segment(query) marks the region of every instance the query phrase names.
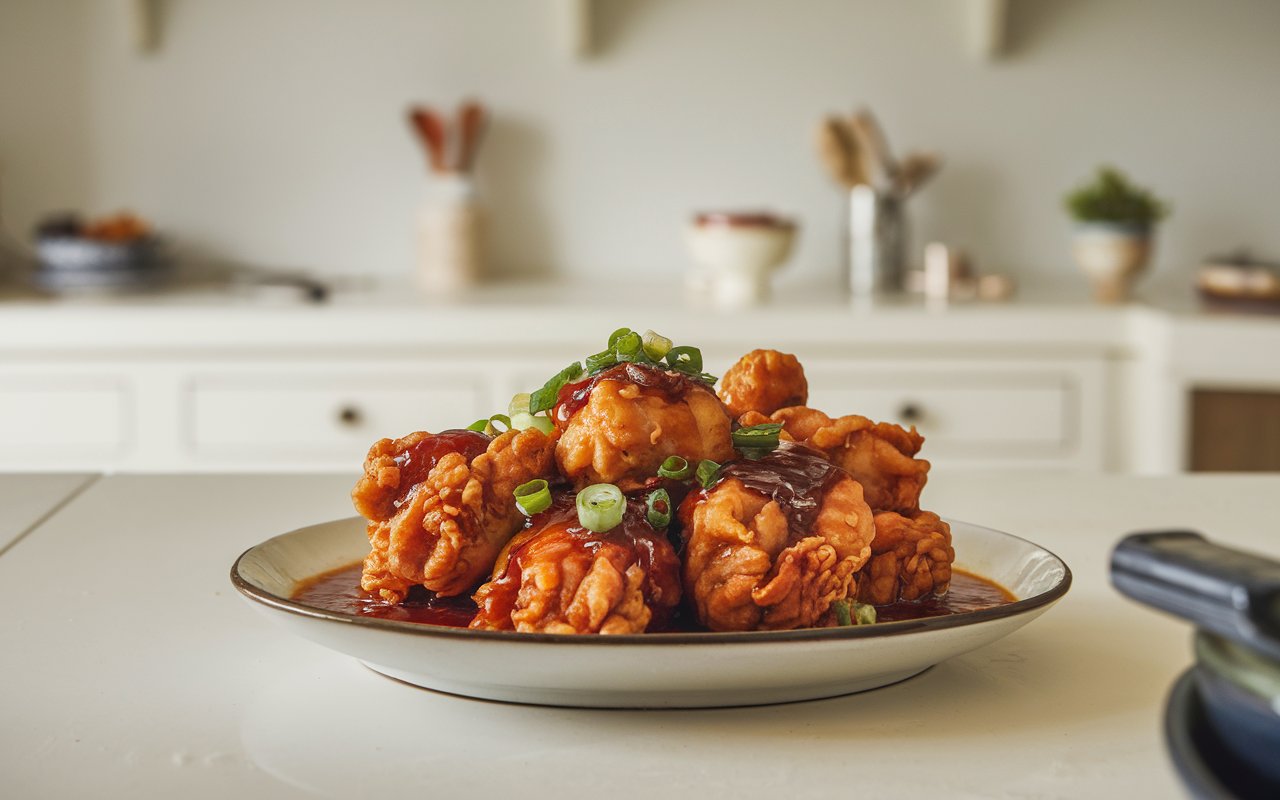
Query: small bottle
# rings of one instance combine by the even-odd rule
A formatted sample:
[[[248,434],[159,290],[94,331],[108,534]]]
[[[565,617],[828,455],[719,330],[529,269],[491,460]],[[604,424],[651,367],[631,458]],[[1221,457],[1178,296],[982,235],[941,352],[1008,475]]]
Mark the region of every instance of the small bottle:
[[[479,282],[483,267],[481,238],[482,216],[472,181],[465,175],[451,173],[438,176],[433,179],[418,214],[416,285],[427,296],[454,293],[471,287]]]

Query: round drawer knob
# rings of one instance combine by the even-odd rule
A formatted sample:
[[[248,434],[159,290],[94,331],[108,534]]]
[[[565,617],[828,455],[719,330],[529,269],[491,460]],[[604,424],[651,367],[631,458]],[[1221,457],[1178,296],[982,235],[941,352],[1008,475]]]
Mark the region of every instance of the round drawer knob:
[[[899,409],[898,416],[903,422],[914,423],[921,421],[924,416],[924,411],[921,406],[913,402],[906,402]]]
[[[358,407],[351,405],[346,405],[339,409],[337,416],[339,422],[346,426],[358,426],[363,420],[363,415]]]

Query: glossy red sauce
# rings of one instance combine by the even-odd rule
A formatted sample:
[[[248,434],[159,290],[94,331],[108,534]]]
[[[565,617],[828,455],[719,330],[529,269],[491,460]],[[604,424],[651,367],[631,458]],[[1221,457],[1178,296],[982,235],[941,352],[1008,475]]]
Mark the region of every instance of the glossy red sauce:
[[[689,390],[700,389],[707,390],[706,384],[682,373],[649,365],[630,363],[623,363],[611,367],[583,380],[565,385],[559,393],[553,417],[558,427],[563,428],[574,414],[588,402],[592,391],[599,382],[609,380],[634,384],[653,392],[662,394],[670,402],[678,402]]]
[[[487,585],[480,598],[479,616],[495,626],[508,619],[515,608],[525,566],[532,560],[575,558],[587,561],[604,547],[619,547],[631,563],[638,563],[648,575],[645,593],[647,598],[666,597],[668,602],[661,604],[649,603],[654,616],[651,627],[664,625],[679,595],[680,565],[665,530],[655,530],[647,520],[646,492],[636,493],[627,497],[627,507],[621,523],[607,532],[597,533],[583,527],[578,520],[574,492],[564,492],[557,497],[552,507],[530,519],[525,530],[514,539],[507,552],[505,569]]]
[[[461,628],[467,627],[478,611],[475,603],[468,597],[437,598],[420,587],[413,587],[403,605],[390,605],[360,589],[361,564],[357,563],[316,576],[303,584],[291,598],[297,602],[328,611],[356,616]],[[876,608],[878,620],[884,622],[942,616],[985,609],[1013,602],[1017,599],[1004,588],[987,579],[954,568],[949,592],[942,598],[929,598],[914,602],[900,602]],[[702,632],[706,630],[678,612],[669,621],[652,624],[649,630],[657,632]]]
[[[442,457],[450,453],[461,453],[469,462],[486,450],[492,438],[483,433],[466,430],[448,430],[425,437],[395,457],[394,461],[400,469],[400,494],[394,502],[396,509],[401,506],[419,484],[423,482]]]

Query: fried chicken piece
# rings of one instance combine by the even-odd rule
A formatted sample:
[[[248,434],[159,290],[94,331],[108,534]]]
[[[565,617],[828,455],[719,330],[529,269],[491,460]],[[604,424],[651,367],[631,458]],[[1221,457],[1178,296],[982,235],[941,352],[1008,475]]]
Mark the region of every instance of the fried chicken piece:
[[[514,538],[497,561],[492,578],[473,595],[479,609],[471,628],[525,632],[588,634],[640,633],[669,619],[680,599],[680,562],[664,532],[656,530],[646,521],[644,499],[630,499],[623,522],[609,532],[595,533],[579,525],[571,492],[530,521],[530,527]]]
[[[780,409],[767,417],[757,413],[745,414],[738,422],[744,426],[772,421],[783,423],[782,438],[806,443],[825,452],[832,461],[848,472],[863,485],[868,504],[876,511],[895,511],[911,515],[919,510],[919,497],[926,482],[930,462],[915,457],[925,440],[914,428],[906,429],[891,423],[877,423],[859,415],[849,415],[833,419],[819,410],[801,406]]]
[[[782,408],[805,405],[808,397],[808,386],[802,365],[794,355],[766,349],[756,349],[742,357],[722,376],[717,393],[733,417],[737,418],[749,412],[755,412],[766,416]]]
[[[839,471],[815,490],[791,496],[781,490],[772,495],[748,486],[744,480],[732,476],[731,464],[726,466],[730,475],[704,494],[690,495],[679,511],[684,525],[684,585],[700,622],[715,631],[808,628],[825,622],[831,602],[856,595],[854,574],[868,561],[875,532],[872,513],[864,501],[860,484]],[[755,462],[735,462],[759,465],[771,457],[767,456]]]
[[[951,576],[951,566],[955,557],[949,525],[932,512],[922,511],[910,517],[892,512],[882,512],[875,515],[876,534],[872,544],[872,557],[859,576],[858,598],[860,602],[882,605],[900,600],[913,601],[929,595],[942,595],[947,591]]]
[[[442,596],[457,595],[469,589],[489,570],[502,546],[518,531],[524,518],[516,506],[512,490],[523,482],[553,474],[554,440],[535,429],[507,432],[493,439],[466,431],[451,431],[440,434],[415,433],[398,440],[381,440],[373,446],[365,463],[365,473],[352,492],[356,509],[370,521],[367,530],[372,550],[364,562],[361,587],[391,603],[400,603],[411,586],[419,584]]]
[[[734,455],[730,436],[731,420],[719,399],[705,383],[677,372],[650,366],[628,363],[613,367],[588,380],[565,387],[554,411],[557,426],[562,432],[555,453],[561,473],[578,487],[606,481],[627,490],[639,487],[668,456],[680,455],[693,464],[704,458],[723,462]]]

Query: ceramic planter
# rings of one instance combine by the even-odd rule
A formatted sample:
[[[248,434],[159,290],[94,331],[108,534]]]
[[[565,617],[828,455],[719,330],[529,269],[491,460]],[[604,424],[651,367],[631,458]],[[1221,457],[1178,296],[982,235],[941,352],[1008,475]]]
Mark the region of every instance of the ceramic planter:
[[[1097,301],[1103,303],[1120,303],[1129,300],[1132,283],[1147,268],[1152,246],[1152,226],[1111,223],[1085,223],[1078,226],[1074,235],[1073,254],[1077,263],[1089,278]]]

